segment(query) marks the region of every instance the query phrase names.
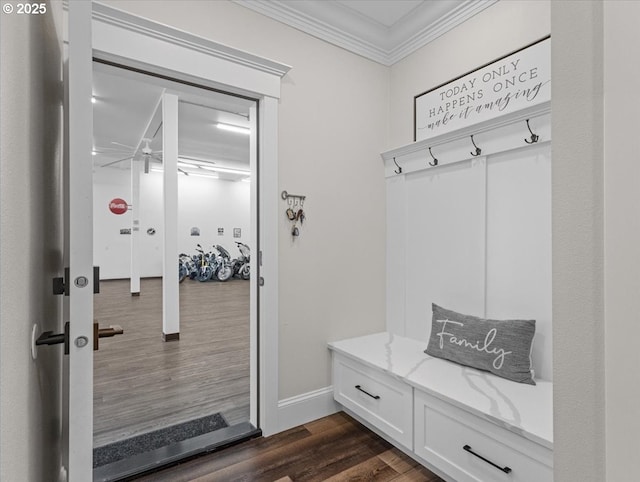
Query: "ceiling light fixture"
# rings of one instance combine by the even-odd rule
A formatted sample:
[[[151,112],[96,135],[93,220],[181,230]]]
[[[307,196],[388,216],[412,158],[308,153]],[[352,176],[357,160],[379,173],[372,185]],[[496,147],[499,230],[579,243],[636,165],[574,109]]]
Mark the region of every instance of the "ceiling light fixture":
[[[248,128],[234,125],[222,123],[216,123],[215,126],[220,129],[243,134],[248,135],[250,134],[250,129]]]
[[[235,169],[222,167],[216,167],[208,167],[205,169],[221,173],[235,174],[244,175],[250,175],[250,171],[248,170]]]
[[[190,177],[203,177],[213,179],[219,179],[218,173],[209,173],[189,171],[181,171],[185,176]],[[163,172],[163,167],[157,166],[152,166],[149,171],[161,173]],[[190,167],[197,167],[195,166],[187,166]]]
[[[178,158],[178,166],[185,168],[198,168],[203,170],[210,171],[232,174],[247,175],[247,176],[251,174],[250,170],[238,169],[231,168],[214,165],[214,163],[212,162],[193,160],[189,158]]]
[[[185,163],[183,164],[188,165],[191,167],[210,166],[216,163],[213,161],[198,160],[198,159],[187,157],[178,157],[178,162],[181,163]]]
[[[209,171],[216,171],[217,169],[215,167],[206,165],[198,165],[194,167],[196,167]]]
[[[213,173],[209,174],[210,173],[205,173],[189,172],[189,177],[193,176],[194,177],[201,177],[213,179],[219,179],[219,177],[217,174]]]
[[[95,104],[97,101],[95,97],[93,95],[91,99],[92,104]]]

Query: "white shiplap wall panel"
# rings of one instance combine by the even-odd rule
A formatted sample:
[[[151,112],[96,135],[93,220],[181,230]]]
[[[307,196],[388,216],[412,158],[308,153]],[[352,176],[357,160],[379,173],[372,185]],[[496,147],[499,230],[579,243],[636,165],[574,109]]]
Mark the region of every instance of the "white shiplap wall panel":
[[[551,163],[550,142],[540,145],[500,154],[488,158],[487,185],[487,246],[486,317],[498,319],[536,319],[536,329],[532,357],[537,376],[550,380],[552,376],[551,343],[552,332],[551,281]]]
[[[499,319],[516,318],[536,319],[537,324],[532,357],[537,378],[552,380],[551,259],[551,150],[548,115],[536,122],[535,129],[541,136],[541,143],[525,145],[521,122],[484,135],[484,146],[488,156],[431,167],[415,163],[429,154],[424,150],[403,156],[405,173],[394,174],[395,164],[387,164],[387,227],[387,330],[422,341],[429,339],[431,323],[431,302],[462,313]],[[460,140],[439,148],[442,159],[452,159],[460,149]]]
[[[486,167],[483,158],[447,166],[434,170],[427,170],[409,174],[406,179],[406,189],[405,274],[405,310],[406,336],[417,339],[428,339],[431,325],[431,302],[464,312],[475,313],[484,310],[484,243],[485,181]],[[396,232],[396,237],[391,244],[404,244]]]
[[[386,256],[387,262],[386,309],[387,331],[403,335],[405,334],[405,315],[406,245],[404,239],[407,227],[406,190],[405,176],[402,175],[386,179],[387,199],[387,208],[386,213],[387,231]]]

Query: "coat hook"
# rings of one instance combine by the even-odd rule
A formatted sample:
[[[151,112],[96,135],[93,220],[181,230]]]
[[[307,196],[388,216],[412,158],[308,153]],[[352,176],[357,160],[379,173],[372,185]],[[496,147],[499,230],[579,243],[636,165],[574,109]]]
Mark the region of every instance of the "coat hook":
[[[396,161],[396,159],[394,156],[393,161],[395,165],[396,165],[398,169],[393,171],[397,174],[401,174],[402,173],[402,169],[398,164]]]
[[[475,136],[471,135],[471,139],[472,143],[475,148],[475,154],[474,152],[470,152],[471,155],[475,157],[481,155],[482,150],[475,144],[474,137]]]
[[[527,128],[531,134],[531,139],[524,139],[527,144],[530,144],[537,143],[539,139],[539,137],[538,135],[533,133],[529,124],[529,119],[526,119]]]
[[[427,163],[431,166],[437,166],[438,164],[438,159],[435,158],[432,153],[431,148],[430,146],[429,148],[429,152],[433,160],[433,162],[431,162]]]

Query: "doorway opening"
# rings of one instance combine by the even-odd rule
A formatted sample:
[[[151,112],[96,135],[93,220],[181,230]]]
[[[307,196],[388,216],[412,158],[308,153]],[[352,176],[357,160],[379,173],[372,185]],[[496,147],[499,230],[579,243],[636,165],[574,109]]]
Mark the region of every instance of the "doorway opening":
[[[100,348],[94,355],[94,480],[115,480],[259,433],[249,415],[257,412],[256,373],[251,364],[254,359],[251,320],[258,320],[250,298],[258,295],[252,282],[251,251],[257,250],[256,186],[257,161],[251,157],[251,115],[255,115],[257,100],[200,87],[95,61],[93,73],[94,129],[94,264],[100,267],[101,292],[94,299],[94,317],[101,325],[121,327],[124,334],[100,340]],[[177,184],[168,186],[164,168],[168,165],[166,124],[177,126]],[[166,232],[177,233],[175,262],[166,263]],[[173,224],[168,217],[165,196],[172,189],[177,196],[177,216]],[[177,98],[176,118],[167,123],[162,101],[168,96]],[[167,313],[174,308],[179,315],[167,321]],[[166,286],[177,284],[173,292]]]

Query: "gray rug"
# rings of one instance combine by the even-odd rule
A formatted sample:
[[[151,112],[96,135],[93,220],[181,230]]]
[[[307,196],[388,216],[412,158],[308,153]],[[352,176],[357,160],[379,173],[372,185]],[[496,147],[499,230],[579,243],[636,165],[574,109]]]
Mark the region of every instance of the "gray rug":
[[[150,451],[229,426],[221,415],[217,413],[212,415],[178,424],[99,447],[93,449],[93,468],[98,467],[142,453]]]

